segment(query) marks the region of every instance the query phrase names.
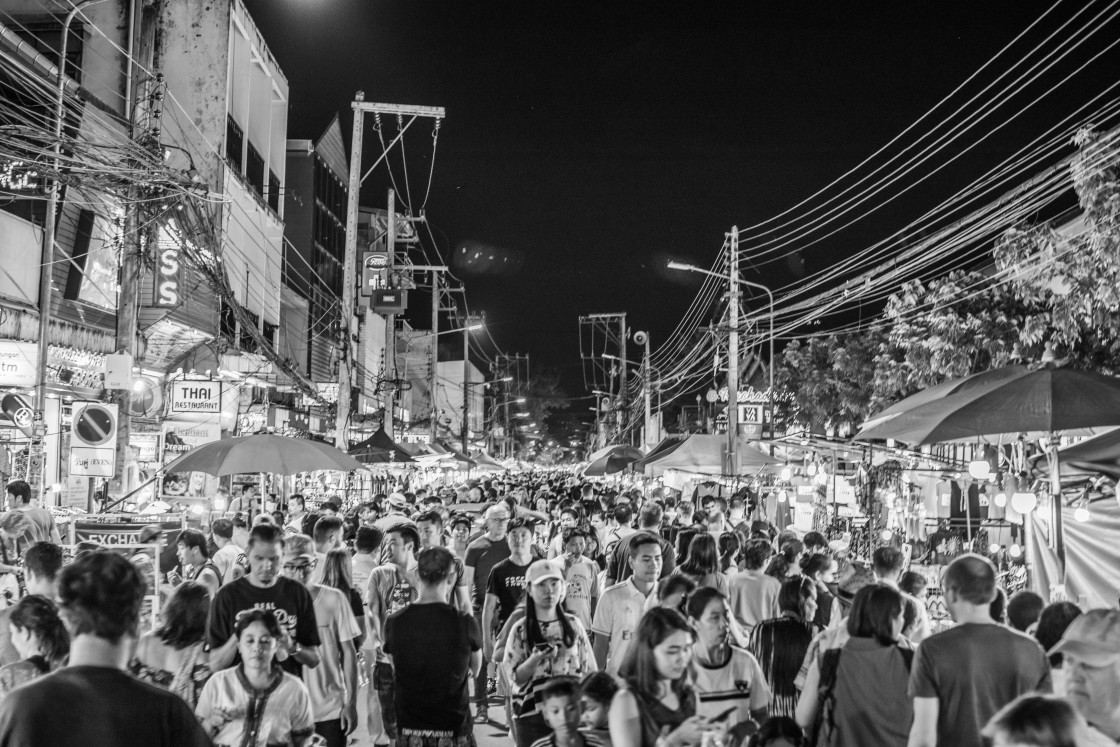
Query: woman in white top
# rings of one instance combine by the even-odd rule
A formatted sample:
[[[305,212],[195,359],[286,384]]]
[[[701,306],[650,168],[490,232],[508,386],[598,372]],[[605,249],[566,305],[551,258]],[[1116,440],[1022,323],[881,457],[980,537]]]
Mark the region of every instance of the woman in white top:
[[[275,745],[293,745],[303,747],[308,744],[314,729],[308,691],[299,679],[282,671],[274,660],[283,633],[274,614],[268,610],[254,609],[241,614],[235,627],[241,662],[233,667],[218,672],[205,684],[196,709],[196,714],[216,747],[271,747]]]

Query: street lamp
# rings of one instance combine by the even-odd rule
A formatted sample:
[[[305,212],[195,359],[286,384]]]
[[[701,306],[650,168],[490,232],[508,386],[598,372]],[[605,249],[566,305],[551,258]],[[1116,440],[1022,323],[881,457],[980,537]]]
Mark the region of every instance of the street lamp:
[[[729,315],[728,408],[728,459],[732,474],[734,472],[736,433],[737,427],[738,383],[738,285],[744,285],[764,291],[769,299],[769,395],[772,409],[775,394],[774,383],[774,337],[775,333],[774,318],[775,307],[773,294],[767,286],[742,279],[738,271],[738,234],[737,227],[733,227],[730,236],[729,248],[731,273],[726,275],[701,268],[690,264],[673,261],[668,262],[669,269],[700,273],[728,281],[730,298]]]

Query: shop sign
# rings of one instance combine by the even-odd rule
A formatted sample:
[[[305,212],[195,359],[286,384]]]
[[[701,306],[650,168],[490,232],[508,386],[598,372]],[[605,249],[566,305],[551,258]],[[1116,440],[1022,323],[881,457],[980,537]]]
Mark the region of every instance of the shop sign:
[[[163,308],[177,307],[181,303],[180,288],[181,265],[179,255],[179,248],[170,242],[159,247],[156,265],[152,307]]]
[[[97,477],[115,477],[118,405],[94,402],[80,402],[74,404],[72,411],[70,449],[70,474],[78,476]]]
[[[17,387],[34,387],[37,383],[37,362],[38,347],[36,343],[5,340],[0,342],[0,386]]]
[[[203,380],[187,380],[185,381],[176,381],[171,384],[170,413],[221,413],[222,382]]]
[[[166,420],[162,424],[163,461],[165,465],[198,446],[221,439],[221,429],[219,423],[209,422],[201,423]],[[217,486],[217,479],[201,472],[171,473],[164,476],[160,492],[162,496],[174,498],[198,498],[213,494]]]

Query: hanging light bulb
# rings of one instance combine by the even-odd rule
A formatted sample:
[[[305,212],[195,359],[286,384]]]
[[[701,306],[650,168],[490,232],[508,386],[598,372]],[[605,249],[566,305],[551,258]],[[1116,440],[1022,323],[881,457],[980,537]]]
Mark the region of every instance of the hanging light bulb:
[[[792,469],[788,464],[782,468],[780,476],[783,481],[789,481],[792,476]]]
[[[1084,523],[1090,521],[1090,512],[1086,505],[1079,505],[1074,514],[1074,519],[1079,522]]]
[[[807,474],[811,477],[815,477],[818,472],[818,466],[816,462],[810,462],[807,468]]]
[[[989,546],[989,553],[993,555],[997,554],[1000,551],[1001,547],[998,543],[991,543]]]
[[[999,491],[993,498],[993,502],[996,507],[1001,508],[1005,507],[1007,503],[1007,494],[1003,491]]]
[[[1019,544],[1016,543],[1011,545],[1009,549],[1009,555],[1013,558],[1019,558],[1022,554],[1022,550]]]
[[[990,473],[990,464],[985,460],[975,460],[969,463],[968,470],[970,475],[977,480],[984,480],[988,478]]]
[[[1037,496],[1033,493],[1029,492],[1017,492],[1011,496],[1011,507],[1021,514],[1028,514],[1036,508],[1038,504]]]
[[[779,502],[784,503],[788,502],[788,493],[784,490],[778,492],[778,496],[777,497]]]
[[[889,529],[884,529],[880,535],[881,539],[885,542],[890,541],[894,533]]]

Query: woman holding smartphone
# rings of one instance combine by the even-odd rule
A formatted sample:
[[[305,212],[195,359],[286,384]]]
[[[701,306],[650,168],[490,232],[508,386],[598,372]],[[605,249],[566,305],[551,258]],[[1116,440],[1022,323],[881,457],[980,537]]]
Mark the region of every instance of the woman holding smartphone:
[[[514,688],[512,695],[514,737],[518,747],[530,747],[534,741],[550,734],[540,709],[539,691],[548,679],[558,675],[581,677],[597,668],[588,636],[581,622],[562,608],[565,588],[562,567],[553,561],[539,560],[531,564],[525,575],[528,597],[525,602],[525,617],[513,624],[506,646],[503,664]]]

